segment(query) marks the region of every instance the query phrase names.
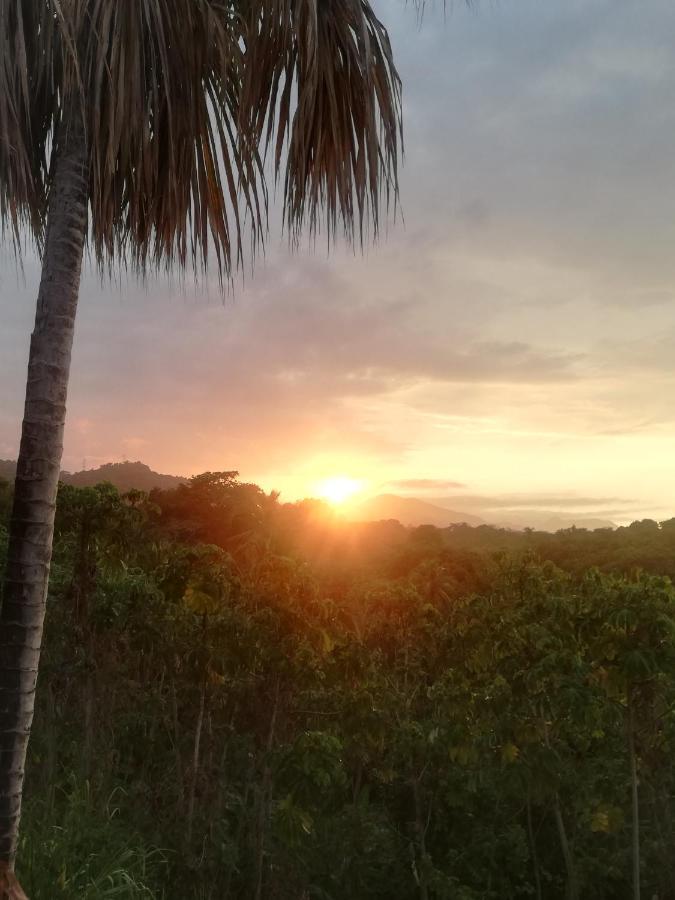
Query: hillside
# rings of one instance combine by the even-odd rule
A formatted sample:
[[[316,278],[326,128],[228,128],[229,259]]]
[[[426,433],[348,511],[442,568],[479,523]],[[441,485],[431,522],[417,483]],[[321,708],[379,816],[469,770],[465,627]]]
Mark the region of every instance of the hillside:
[[[391,494],[383,494],[366,500],[350,508],[347,514],[348,518],[354,521],[398,520],[401,524],[413,526],[424,525],[434,525],[440,528],[463,523],[474,526],[485,524],[480,517],[460,511],[445,508],[414,498],[402,497]]]
[[[157,473],[144,463],[137,462],[108,463],[95,469],[85,470],[73,474],[62,472],[62,481],[77,487],[90,487],[102,482],[110,482],[122,492],[134,489],[148,492],[153,489],[169,490],[187,482],[188,479],[177,476]]]
[[[579,515],[565,511],[536,508],[515,510],[507,509],[497,511],[475,505],[473,512],[455,509],[451,499],[439,499],[432,502],[390,494],[384,494],[366,500],[348,510],[347,515],[351,521],[374,521],[394,519],[407,526],[434,525],[440,528],[463,523],[473,526],[488,524],[496,527],[520,530],[531,528],[539,531],[554,532],[572,527],[583,528],[590,530],[616,527],[615,523],[601,517]]]
[[[528,528],[540,531],[553,532],[573,527],[591,530],[617,527],[615,523],[603,516],[602,512],[593,510],[585,512],[560,506],[537,505],[525,506],[515,503],[511,506],[506,504],[493,505],[490,498],[477,496],[459,496],[457,497],[434,497],[429,499],[433,505],[444,508],[454,508],[457,504],[468,510],[474,515],[478,516],[485,522],[496,527],[520,530]]]
[[[61,471],[61,482],[78,487],[90,487],[103,482],[110,482],[122,492],[134,489],[148,492],[153,489],[170,490],[181,484],[187,483],[188,479],[177,476],[157,473],[144,463],[137,462],[108,463],[96,468],[72,473]],[[0,460],[0,479],[12,482],[15,476],[16,462],[9,460]]]
[[[563,512],[537,509],[506,513],[502,516],[486,516],[489,522],[498,526],[513,528],[518,530],[530,528],[540,531],[554,532],[573,527],[591,530],[608,528],[613,529],[617,527],[615,523],[607,519],[594,516],[581,516]]]

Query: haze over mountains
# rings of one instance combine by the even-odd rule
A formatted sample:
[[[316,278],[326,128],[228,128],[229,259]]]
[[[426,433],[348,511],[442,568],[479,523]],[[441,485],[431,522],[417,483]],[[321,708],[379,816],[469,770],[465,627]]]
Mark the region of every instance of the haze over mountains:
[[[443,528],[453,524],[464,524],[475,526],[486,524],[485,520],[475,515],[445,507],[415,498],[398,496],[393,494],[381,494],[349,507],[347,514],[350,519],[361,521],[371,521],[395,519],[406,525],[414,526],[428,524]]]
[[[599,517],[538,508],[526,508],[494,510],[478,506],[475,499],[471,500],[474,512],[455,509],[456,500],[452,498],[429,501],[390,494],[383,494],[366,500],[349,508],[347,515],[354,520],[396,519],[406,525],[431,524],[441,528],[463,523],[474,527],[485,524],[521,530],[525,528],[553,532],[574,526],[591,530],[616,527],[612,521]]]
[[[592,530],[597,528],[616,527],[616,523],[601,513],[579,511],[570,512],[567,506],[576,502],[568,497],[551,497],[537,503],[533,497],[505,497],[494,507],[495,498],[461,496],[435,499],[431,502],[441,507],[458,506],[468,511],[477,511],[486,522],[516,529],[533,528],[540,530],[554,532],[574,525]]]
[[[394,519],[405,525],[414,526],[427,524],[442,528],[463,523],[474,527],[486,524],[521,530],[527,527],[552,532],[574,526],[591,530],[598,528],[614,528],[616,523],[602,517],[556,509],[528,508],[521,501],[513,500],[513,506],[491,509],[488,500],[480,497],[462,496],[428,500],[389,493],[371,497],[344,507],[345,516],[354,521],[372,521]],[[79,487],[92,486],[101,482],[110,482],[121,491],[135,489],[145,491],[156,489],[168,490],[188,481],[185,477],[157,473],[143,462],[107,463],[99,467],[73,473],[61,472],[61,481]],[[15,461],[0,460],[0,479],[12,481],[15,474]],[[561,506],[566,498],[560,498]]]

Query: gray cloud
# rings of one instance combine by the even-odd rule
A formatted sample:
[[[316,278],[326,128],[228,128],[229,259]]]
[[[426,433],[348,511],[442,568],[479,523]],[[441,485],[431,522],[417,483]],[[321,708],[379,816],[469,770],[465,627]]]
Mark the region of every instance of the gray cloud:
[[[675,104],[674,62],[668,37],[675,22],[675,8],[665,0],[636,4],[589,1],[543,5],[535,0],[521,0],[469,13],[457,7],[445,27],[431,11],[419,42],[412,38],[404,18],[395,20],[393,38],[406,84],[411,143],[403,194],[413,211],[423,206],[426,222],[430,216],[447,223],[447,211],[480,197],[490,206],[490,226],[480,241],[508,252],[524,249],[584,268],[624,292],[629,284],[638,292],[647,277],[657,291],[671,286],[662,276],[664,265],[672,279],[675,263],[666,259],[665,248],[672,243],[675,200],[675,160],[671,152]],[[448,64],[438,65],[443,52]]]

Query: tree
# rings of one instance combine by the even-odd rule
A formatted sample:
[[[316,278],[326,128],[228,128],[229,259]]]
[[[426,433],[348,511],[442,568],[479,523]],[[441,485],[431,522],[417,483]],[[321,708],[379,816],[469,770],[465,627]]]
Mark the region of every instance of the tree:
[[[206,269],[213,258],[221,282],[244,260],[244,230],[250,231],[252,254],[261,245],[266,221],[265,156],[270,149],[275,170],[284,180],[284,219],[292,238],[305,222],[316,233],[323,219],[329,241],[341,222],[346,234],[363,242],[367,221],[377,232],[380,206],[396,196],[400,129],[400,87],[387,34],[365,0],[249,0],[148,0],[142,3],[109,0],[0,0],[0,221],[19,249],[28,234],[41,251],[42,272],[29,360],[25,408],[10,528],[0,627],[0,896],[23,896],[12,874],[17,847],[25,757],[32,721],[48,581],[71,352],[83,254],[87,242],[102,270],[128,264],[141,274],[163,267]]]

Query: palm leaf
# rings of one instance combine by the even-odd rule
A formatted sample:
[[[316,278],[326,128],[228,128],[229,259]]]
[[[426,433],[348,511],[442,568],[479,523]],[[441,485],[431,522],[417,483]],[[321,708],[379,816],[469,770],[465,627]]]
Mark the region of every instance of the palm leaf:
[[[284,180],[284,218],[294,238],[303,224],[317,231],[323,210],[329,238],[342,223],[345,234],[363,239],[368,219],[377,233],[382,202],[396,201],[400,138],[400,86],[386,32],[365,0],[97,0],[0,0],[0,218],[18,240],[24,230],[42,240],[50,189],[50,154],[57,159],[64,97],[77,91],[82,105],[89,148],[90,244],[100,265],[126,260],[142,272],[160,265],[205,268],[213,254],[219,275],[227,277],[244,259],[243,231],[247,231],[253,253],[264,236],[268,202],[264,161],[272,153],[275,173]]]
[[[59,55],[55,50],[56,36],[55,12],[48,4],[29,0],[0,0],[0,223],[3,229],[9,224],[17,241],[20,237],[22,225],[38,237],[42,233],[46,204],[48,173],[48,147],[59,102],[54,88],[60,82]]]
[[[254,136],[263,138],[266,151],[273,147],[275,172],[283,175],[285,221],[294,236],[305,222],[315,232],[324,210],[329,239],[334,234],[340,221],[350,239],[356,227],[363,242],[365,222],[370,218],[375,234],[379,226],[381,201],[397,200],[397,175],[401,137],[401,86],[387,33],[365,0],[262,0],[252,9],[242,105]]]

